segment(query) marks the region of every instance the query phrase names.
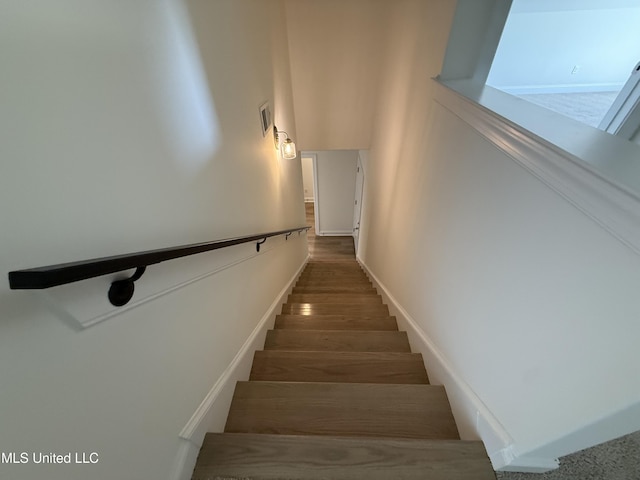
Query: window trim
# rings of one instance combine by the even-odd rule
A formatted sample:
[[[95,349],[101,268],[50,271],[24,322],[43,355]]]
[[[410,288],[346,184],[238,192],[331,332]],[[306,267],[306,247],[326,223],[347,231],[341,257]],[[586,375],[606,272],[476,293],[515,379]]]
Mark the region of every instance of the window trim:
[[[628,80],[622,88],[610,109],[605,115],[598,128],[611,134],[630,141],[633,139],[640,127],[640,61],[634,67]]]

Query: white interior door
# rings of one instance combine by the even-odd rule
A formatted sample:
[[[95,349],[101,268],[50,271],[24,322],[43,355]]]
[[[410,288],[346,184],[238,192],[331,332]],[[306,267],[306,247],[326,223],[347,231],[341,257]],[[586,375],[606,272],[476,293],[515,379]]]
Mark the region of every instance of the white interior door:
[[[356,254],[358,250],[359,235],[360,231],[361,209],[363,192],[364,178],[364,170],[363,170],[360,157],[358,155],[357,165],[355,194],[353,224],[353,235]]]

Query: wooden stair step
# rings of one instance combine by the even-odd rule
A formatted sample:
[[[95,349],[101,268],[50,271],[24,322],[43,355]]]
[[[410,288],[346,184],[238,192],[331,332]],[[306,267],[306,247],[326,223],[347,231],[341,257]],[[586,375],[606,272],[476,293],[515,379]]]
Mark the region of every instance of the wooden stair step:
[[[349,237],[345,238],[335,237],[330,238],[325,236],[316,236],[314,239],[315,242],[326,247],[334,247],[337,249],[351,250],[350,251],[352,255],[343,259],[339,259],[351,262],[355,261],[353,239]],[[325,261],[329,259],[319,259],[312,256],[312,261]]]
[[[250,380],[259,381],[318,382],[382,383],[395,384],[429,384],[422,354],[389,352],[300,352],[267,350],[255,352]]]
[[[320,261],[312,261],[308,263],[305,267],[305,269],[326,269],[330,268],[337,269],[362,269],[362,266],[357,262],[355,260],[349,261],[342,259],[338,260],[324,259]]]
[[[318,273],[325,274],[329,273],[348,274],[365,274],[365,271],[358,265],[351,265],[342,263],[342,265],[333,264],[321,265],[316,265],[308,266],[302,271],[305,273]]]
[[[337,278],[349,277],[358,279],[369,280],[369,278],[363,271],[359,274],[346,274],[334,275],[328,272],[326,273],[319,273],[311,272],[307,273],[303,272],[298,276],[298,280],[314,279],[317,280],[327,280],[336,282]]]
[[[340,258],[324,258],[312,257],[313,261],[342,261],[351,262],[355,261],[354,256],[354,249],[353,242],[350,243],[348,239],[343,240],[339,239],[328,239],[325,237],[316,237],[313,240],[316,244],[334,253],[347,252],[351,254],[348,256],[337,256]]]
[[[364,271],[356,272],[357,271],[349,272],[343,272],[341,273],[328,270],[326,271],[304,271],[299,275],[298,279],[305,278],[328,279],[334,279],[337,277],[353,277],[369,279],[368,278]]]
[[[368,279],[364,278],[363,279],[346,281],[336,281],[335,279],[313,280],[305,280],[307,279],[298,280],[294,287],[340,287],[344,286],[357,287],[366,287],[373,288],[372,283]]]
[[[388,330],[397,331],[398,329],[395,317],[368,317],[357,315],[321,315],[317,316],[309,315],[285,315],[277,315],[275,320],[274,329],[315,330],[377,330],[375,331]]]
[[[331,246],[318,245],[318,243],[312,244],[314,243],[310,242],[310,251],[311,255],[317,258],[321,257],[325,260],[338,261],[352,257],[354,254],[353,247],[338,248]]]
[[[336,279],[347,278],[368,278],[363,271],[358,272],[334,271],[329,270],[323,271],[302,272],[299,277],[301,279],[308,279],[315,278],[319,279],[328,278],[336,280]]]
[[[345,273],[318,273],[320,272],[305,273],[303,272],[298,278],[298,280],[332,280],[335,284],[344,280],[369,280],[367,276],[363,273],[358,274],[352,273],[349,274]]]
[[[325,275],[360,275],[358,276],[366,275],[364,271],[358,267],[359,268],[344,268],[340,269],[334,268],[308,268],[303,271],[301,275],[316,275],[320,276]]]
[[[377,294],[377,290],[370,285],[356,284],[358,285],[315,285],[295,286],[292,290],[292,294],[315,293],[356,293]]]
[[[316,259],[311,259],[306,265],[313,265],[329,263],[340,264],[348,264],[361,265],[356,259],[355,257],[353,258],[339,261],[331,261]],[[325,244],[336,243],[342,245],[346,243],[343,239],[327,237],[323,237],[321,243],[327,243]]]
[[[335,271],[363,271],[362,267],[358,264],[354,262],[330,262],[326,261],[324,262],[320,262],[310,263],[305,267],[304,271],[324,271],[328,270]]]
[[[460,439],[444,388],[440,386],[428,385],[276,382],[249,381],[237,383],[224,432],[237,433],[263,433],[267,434],[361,436],[435,439]]]
[[[408,480],[495,480],[495,475],[482,442],[453,440],[416,440],[251,434],[207,433],[191,480],[211,480],[217,478],[242,478],[256,480],[327,480],[352,480],[356,479],[379,480],[399,479]]]
[[[392,331],[355,331],[341,330],[337,331],[321,330],[294,330],[280,329],[267,331],[264,350],[312,351],[340,351],[363,352],[411,352],[406,332]]]
[[[369,304],[382,304],[382,297],[376,293],[375,294],[359,293],[305,293],[303,294],[290,294],[288,297],[288,303],[340,303],[361,304],[365,303]]]
[[[336,276],[312,274],[308,275],[303,273],[298,279],[295,286],[297,286],[301,283],[309,284],[316,283],[323,285],[332,285],[336,286],[343,285],[371,285],[370,279],[364,275],[342,275]]]
[[[333,275],[331,276],[340,275],[366,275],[364,271],[359,267],[355,268],[306,268],[303,270],[301,275]]]
[[[387,305],[383,304],[339,304],[305,303],[287,303],[283,305],[281,313],[286,314],[311,315],[358,314],[366,316],[389,316],[389,311]]]

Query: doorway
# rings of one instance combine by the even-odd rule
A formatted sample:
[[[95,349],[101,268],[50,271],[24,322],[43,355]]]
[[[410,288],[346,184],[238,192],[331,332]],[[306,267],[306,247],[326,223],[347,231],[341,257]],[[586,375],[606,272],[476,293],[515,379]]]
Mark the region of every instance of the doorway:
[[[316,155],[306,153],[302,155],[302,165],[303,187],[306,220],[306,224],[312,226],[312,227],[308,234],[315,237],[317,229],[317,215],[315,206],[316,204],[316,186],[315,167]]]

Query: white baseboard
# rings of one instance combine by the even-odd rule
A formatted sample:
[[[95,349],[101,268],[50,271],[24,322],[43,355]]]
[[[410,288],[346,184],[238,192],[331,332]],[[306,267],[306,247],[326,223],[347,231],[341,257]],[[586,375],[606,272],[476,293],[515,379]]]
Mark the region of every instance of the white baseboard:
[[[371,271],[359,256],[358,261],[372,281],[389,307],[391,314],[396,316],[399,328],[407,332],[412,351],[422,353],[431,383],[444,385],[451,405],[461,438],[467,440],[482,440],[495,470],[540,473],[558,468],[557,459],[528,458],[516,455],[517,449],[513,439],[495,416],[453,366],[432,340],[394,297],[380,280]]]
[[[509,86],[492,86],[504,92],[514,95],[537,94],[572,93],[580,93],[603,92],[619,91],[625,84],[611,83],[599,83],[597,84],[577,84],[569,85],[565,84],[551,85],[531,85]]]
[[[253,359],[253,355],[256,350],[262,349],[267,330],[272,326],[279,308],[286,300],[288,295],[309,259],[307,257],[267,310],[234,358],[210,390],[182,430],[179,435],[181,442],[174,463],[173,473],[170,478],[174,480],[187,480],[191,478],[198,454],[206,433],[210,431],[223,432],[236,383],[248,379]]]
[[[513,447],[508,447],[490,457],[493,464],[494,462],[494,457],[498,458],[505,465],[499,468],[493,467],[497,470],[505,472],[542,473],[557,469],[559,466],[559,462],[557,459],[525,456],[515,456]]]

